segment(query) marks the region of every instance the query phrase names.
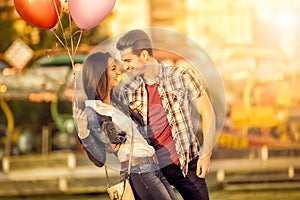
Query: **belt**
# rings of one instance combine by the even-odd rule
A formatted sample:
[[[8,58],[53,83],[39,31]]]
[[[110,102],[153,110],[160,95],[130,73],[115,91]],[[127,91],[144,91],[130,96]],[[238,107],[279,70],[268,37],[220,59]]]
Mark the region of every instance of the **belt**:
[[[132,157],[131,165],[132,167],[135,166],[143,164],[158,164],[158,161],[156,156],[154,155],[155,156],[147,157]],[[129,160],[125,160],[127,161],[121,162],[121,169],[123,170],[127,170],[129,162]]]

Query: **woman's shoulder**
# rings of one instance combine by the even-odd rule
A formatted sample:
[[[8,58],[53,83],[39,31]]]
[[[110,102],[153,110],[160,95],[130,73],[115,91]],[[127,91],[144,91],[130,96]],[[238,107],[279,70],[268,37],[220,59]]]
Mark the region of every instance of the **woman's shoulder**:
[[[84,108],[84,112],[87,114],[96,114],[96,112],[92,107],[88,106],[87,106]]]
[[[95,110],[92,107],[88,106],[86,107],[85,107],[84,111],[86,114],[88,118],[88,121],[94,121],[98,120],[96,121],[101,122],[111,119],[110,118],[109,116],[100,114]]]

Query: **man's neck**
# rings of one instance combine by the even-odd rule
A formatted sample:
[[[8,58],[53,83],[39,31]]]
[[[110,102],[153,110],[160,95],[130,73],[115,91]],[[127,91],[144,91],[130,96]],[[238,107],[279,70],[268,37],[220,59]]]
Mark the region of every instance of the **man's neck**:
[[[144,74],[143,78],[144,78],[146,84],[151,85],[153,85],[156,81],[157,76],[159,75],[160,69],[160,65],[157,61],[156,59],[155,62],[153,62],[149,64],[148,65],[147,70]]]

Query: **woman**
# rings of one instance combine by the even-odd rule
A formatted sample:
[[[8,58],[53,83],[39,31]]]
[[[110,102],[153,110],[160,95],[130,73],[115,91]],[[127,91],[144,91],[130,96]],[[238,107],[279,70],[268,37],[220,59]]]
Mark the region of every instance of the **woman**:
[[[127,106],[121,104],[120,102],[116,103],[111,96],[113,88],[117,86],[120,73],[117,68],[113,58],[109,53],[96,52],[88,56],[83,65],[82,75],[84,90],[88,99],[85,103],[85,107],[84,112],[77,108],[74,111],[74,118],[78,127],[78,136],[92,162],[99,167],[103,166],[106,160],[105,151],[115,152],[121,163],[121,167],[123,171],[122,175],[126,175],[126,170],[128,166],[129,153],[132,151],[132,160],[130,180],[134,193],[136,199],[177,199],[176,195],[167,181],[160,171],[158,167],[155,155],[155,151],[153,147],[149,145],[143,137],[138,124],[138,115],[130,111]],[[137,116],[132,118],[128,116]],[[133,149],[130,148],[133,143]]]

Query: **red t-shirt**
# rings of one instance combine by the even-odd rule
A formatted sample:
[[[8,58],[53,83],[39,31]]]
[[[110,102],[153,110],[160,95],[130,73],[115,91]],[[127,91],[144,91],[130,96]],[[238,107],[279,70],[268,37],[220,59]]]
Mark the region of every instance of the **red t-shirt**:
[[[151,145],[155,148],[156,152],[161,167],[168,165],[172,163],[179,164],[179,157],[176,150],[174,141],[172,135],[171,128],[168,121],[167,116],[162,104],[162,100],[160,98],[158,91],[158,87],[157,83],[152,85],[145,85],[148,93],[148,130],[149,134],[148,135],[151,142]]]

